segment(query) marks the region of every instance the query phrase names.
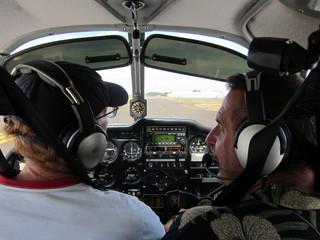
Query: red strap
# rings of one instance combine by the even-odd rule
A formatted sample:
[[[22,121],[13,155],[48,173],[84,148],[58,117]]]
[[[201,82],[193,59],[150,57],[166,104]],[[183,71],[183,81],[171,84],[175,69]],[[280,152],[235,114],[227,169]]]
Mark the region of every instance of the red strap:
[[[82,182],[79,178],[68,178],[52,180],[38,181],[21,181],[10,178],[6,178],[6,177],[0,175],[0,184],[7,185],[5,186],[10,186],[19,188],[38,189],[47,189],[60,188],[70,186]]]

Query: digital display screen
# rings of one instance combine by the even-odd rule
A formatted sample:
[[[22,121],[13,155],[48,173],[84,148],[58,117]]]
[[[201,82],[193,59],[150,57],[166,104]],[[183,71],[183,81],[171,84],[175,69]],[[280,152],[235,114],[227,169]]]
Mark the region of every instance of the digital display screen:
[[[175,142],[175,135],[169,134],[152,134],[151,138],[151,142]]]

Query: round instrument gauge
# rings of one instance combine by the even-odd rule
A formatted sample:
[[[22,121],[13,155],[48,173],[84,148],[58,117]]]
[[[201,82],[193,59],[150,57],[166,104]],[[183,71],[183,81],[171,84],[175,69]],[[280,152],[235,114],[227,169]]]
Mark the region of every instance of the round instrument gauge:
[[[131,162],[136,160],[140,158],[141,158],[142,154],[142,147],[136,142],[128,142],[123,145],[122,156],[123,156],[123,160],[126,160]]]
[[[209,150],[209,146],[206,144],[205,139],[204,137],[194,137],[190,142],[189,149],[191,153],[207,153]]]
[[[113,170],[112,170],[108,168],[102,168],[97,172],[95,173],[95,177],[96,177],[100,184],[104,188],[112,187],[115,184],[116,180],[116,176]]]
[[[117,159],[118,155],[118,149],[114,143],[112,141],[108,141],[106,149],[104,156],[102,160],[102,162],[107,163],[111,163],[115,161]]]
[[[132,112],[135,114],[140,115],[144,113],[145,109],[145,104],[143,102],[139,101],[135,102],[134,102],[131,107]]]
[[[142,178],[141,172],[139,170],[137,166],[127,166],[124,171],[124,175],[123,182],[124,185],[131,185],[136,184],[140,182]]]

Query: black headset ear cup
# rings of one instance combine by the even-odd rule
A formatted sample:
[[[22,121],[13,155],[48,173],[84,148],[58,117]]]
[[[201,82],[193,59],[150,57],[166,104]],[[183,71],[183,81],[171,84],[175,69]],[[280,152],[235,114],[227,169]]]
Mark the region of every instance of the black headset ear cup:
[[[268,175],[274,171],[286,157],[290,149],[291,141],[291,136],[289,128],[285,124],[279,128],[278,135],[275,140],[267,158],[264,167],[262,171],[262,175]],[[249,147],[253,136],[261,130],[266,127],[266,123],[261,123],[253,124],[243,123],[239,128],[236,133],[235,138],[235,150],[239,161],[243,168],[245,168],[247,164],[247,160],[249,155]],[[261,146],[262,148],[265,146]]]
[[[98,124],[95,124],[93,132],[86,136],[84,136],[80,132],[77,124],[71,124],[64,129],[60,134],[60,138],[65,145],[74,155],[77,159],[87,170],[91,170],[95,168],[102,160],[106,150],[108,138],[106,131]]]

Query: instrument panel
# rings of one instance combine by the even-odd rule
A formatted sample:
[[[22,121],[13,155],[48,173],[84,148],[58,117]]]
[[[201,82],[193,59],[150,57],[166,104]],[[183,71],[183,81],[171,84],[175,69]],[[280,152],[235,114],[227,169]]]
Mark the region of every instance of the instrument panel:
[[[102,190],[106,190],[111,189],[133,195],[137,197],[148,205],[159,215],[160,219],[164,222],[178,209],[186,206],[189,200],[179,195],[173,194],[169,197],[168,193],[183,192],[201,196],[206,194],[213,190],[219,186],[215,178],[208,176],[207,172],[202,165],[202,156],[210,150],[205,141],[205,137],[211,129],[195,121],[187,119],[154,119],[144,118],[130,125],[114,125],[108,126],[108,131],[109,140],[103,160],[101,164],[94,172],[92,177],[99,185]],[[217,166],[212,166],[212,171],[216,171]]]

